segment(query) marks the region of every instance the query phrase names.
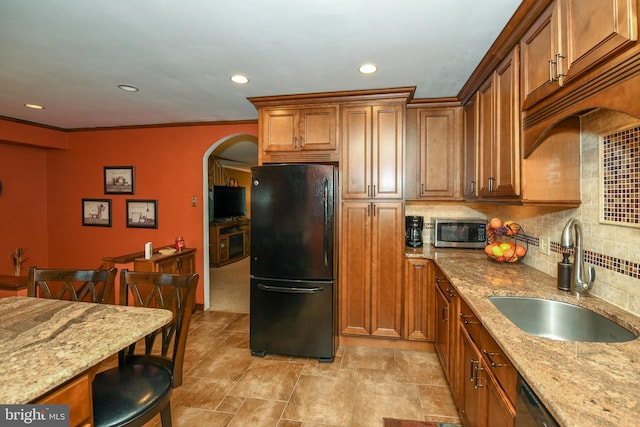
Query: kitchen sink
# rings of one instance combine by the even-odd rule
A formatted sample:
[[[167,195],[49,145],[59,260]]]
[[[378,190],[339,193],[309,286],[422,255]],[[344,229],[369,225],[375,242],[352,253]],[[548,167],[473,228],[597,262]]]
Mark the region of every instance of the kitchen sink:
[[[624,342],[634,340],[638,336],[612,321],[588,309],[567,303],[546,299],[526,297],[492,296],[488,299],[510,320],[523,331],[538,336],[563,341],[596,342]]]

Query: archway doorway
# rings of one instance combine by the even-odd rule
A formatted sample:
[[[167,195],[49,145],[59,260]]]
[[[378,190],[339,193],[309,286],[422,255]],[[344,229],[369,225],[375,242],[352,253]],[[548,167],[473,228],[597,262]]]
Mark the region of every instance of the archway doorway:
[[[204,306],[205,310],[212,308],[212,301],[217,299],[217,293],[226,291],[223,286],[220,290],[216,285],[216,278],[223,280],[234,280],[224,273],[230,273],[224,270],[211,268],[209,264],[211,255],[210,223],[210,190],[213,185],[229,185],[229,181],[238,186],[245,186],[247,190],[247,215],[250,219],[250,168],[258,163],[258,156],[257,137],[249,134],[233,134],[216,141],[205,153],[203,159],[203,195],[202,199],[204,234],[203,238],[204,246],[204,270],[203,274],[204,290]],[[247,274],[246,280],[248,281],[248,257],[243,266],[236,266],[234,274]],[[227,293],[220,296],[232,302],[236,296]],[[217,171],[211,172],[211,165],[214,157]],[[223,311],[231,311],[239,304],[231,304],[229,310]],[[248,308],[248,291],[247,289],[245,304]],[[243,273],[242,268],[246,269]]]

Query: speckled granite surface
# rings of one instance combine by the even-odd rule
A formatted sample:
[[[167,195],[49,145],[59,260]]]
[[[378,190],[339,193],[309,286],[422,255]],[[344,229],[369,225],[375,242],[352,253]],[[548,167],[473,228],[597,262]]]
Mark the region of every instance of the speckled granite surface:
[[[95,365],[170,321],[172,317],[171,312],[166,310],[128,307],[103,304],[95,304],[22,297],[0,298],[0,403],[5,404],[27,403]]]
[[[584,297],[579,300],[570,294],[556,289],[556,279],[524,264],[500,264],[490,260],[481,251],[439,250],[426,246],[419,249],[407,249],[406,257],[422,257],[434,259],[448,278],[512,361],[514,365],[561,425],[585,427],[622,426],[636,426],[640,417],[640,339],[624,343],[597,343],[563,342],[534,336],[522,331],[507,319],[486,297],[493,295],[510,295],[540,297],[567,302],[586,307],[611,319],[637,334],[640,333],[640,318],[595,297]]]

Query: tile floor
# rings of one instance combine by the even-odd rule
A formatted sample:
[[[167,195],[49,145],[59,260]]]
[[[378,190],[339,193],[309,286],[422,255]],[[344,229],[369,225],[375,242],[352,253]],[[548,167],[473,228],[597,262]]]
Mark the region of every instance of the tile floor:
[[[217,311],[198,312],[193,316],[187,346],[183,385],[173,391],[172,402],[173,426],[288,427],[383,427],[382,417],[435,421],[460,422],[436,353],[401,351],[364,347],[340,347],[333,363],[328,364],[312,359],[268,355],[264,358],[252,357],[249,348],[249,315]],[[160,425],[158,416],[147,427]]]

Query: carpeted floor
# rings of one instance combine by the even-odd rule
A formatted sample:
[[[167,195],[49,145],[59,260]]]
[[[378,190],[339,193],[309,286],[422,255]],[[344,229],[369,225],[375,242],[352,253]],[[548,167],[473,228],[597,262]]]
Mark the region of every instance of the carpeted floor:
[[[419,421],[407,420],[403,420],[388,418],[384,418],[384,427],[464,427],[459,424],[454,424],[434,422]]]
[[[210,306],[212,310],[240,313],[249,313],[250,285],[250,258],[247,257],[239,261],[217,268],[210,268]]]

